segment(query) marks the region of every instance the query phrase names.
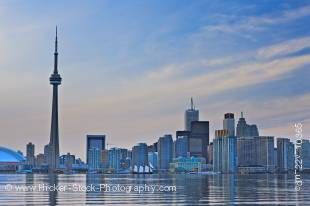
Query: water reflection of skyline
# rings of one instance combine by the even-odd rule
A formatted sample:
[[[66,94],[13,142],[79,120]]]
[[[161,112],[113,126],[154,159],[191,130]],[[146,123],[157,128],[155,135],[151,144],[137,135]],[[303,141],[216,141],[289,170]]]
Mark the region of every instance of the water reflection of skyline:
[[[212,176],[187,174],[173,175],[160,174],[156,175],[107,175],[89,174],[65,175],[27,174],[10,175],[0,174],[0,205],[61,205],[65,204],[76,205],[94,205],[103,204],[107,205],[116,204],[137,205],[135,204],[152,205],[209,205],[218,204],[222,205],[253,204],[261,203],[266,204],[297,204],[301,205],[310,204],[310,175],[303,175],[303,190],[297,193],[294,188],[294,176],[285,174],[281,175],[264,174],[258,175],[216,175]],[[100,184],[121,185],[174,185],[178,188],[176,192],[162,192],[156,191],[155,193],[145,192],[118,192],[90,191],[81,191],[77,192],[69,191],[62,192],[52,191],[30,191],[26,192],[4,191],[3,186],[6,184],[32,186],[41,184],[52,185],[64,185],[69,186],[75,184],[79,184],[84,186],[91,185],[99,186]]]

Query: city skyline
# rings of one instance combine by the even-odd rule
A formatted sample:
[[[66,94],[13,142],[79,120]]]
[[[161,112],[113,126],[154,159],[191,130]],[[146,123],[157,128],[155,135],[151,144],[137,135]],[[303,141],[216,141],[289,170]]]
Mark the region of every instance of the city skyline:
[[[170,42],[171,49],[166,51],[171,60],[161,53],[156,57],[160,64],[149,61],[153,58],[152,51],[146,51],[142,48],[134,48],[133,54],[126,56],[121,44],[113,45],[121,35],[116,35],[115,39],[104,35],[104,39],[113,41],[107,44],[101,43],[92,49],[93,41],[88,39],[92,34],[74,27],[75,19],[68,22],[57,18],[55,24],[60,24],[61,55],[59,64],[66,82],[60,93],[60,136],[61,154],[69,152],[85,158],[85,134],[107,134],[107,142],[122,147],[130,148],[138,142],[154,143],[163,134],[173,134],[184,127],[184,111],[189,108],[189,99],[192,95],[200,113],[200,120],[210,121],[210,139],[214,138],[214,130],[220,128],[223,114],[227,112],[238,114],[244,110],[247,121],[258,125],[261,135],[271,135],[277,137],[294,137],[294,123],[303,122],[304,138],[309,136],[309,68],[310,58],[307,51],[310,46],[307,28],[297,28],[303,32],[295,35],[293,23],[302,20],[306,21],[310,10],[308,5],[278,5],[281,11],[265,11],[255,17],[243,15],[243,25],[232,24],[228,29],[223,22],[216,22],[212,25],[196,25],[191,31],[182,31],[172,43],[169,39],[169,33],[185,27],[178,24],[170,31],[162,30],[163,34],[156,33],[155,40],[163,38],[157,49],[153,40],[141,39],[142,43],[157,51]],[[52,64],[50,60],[52,26],[48,27],[37,22],[32,28],[27,22],[34,17],[27,16],[27,10],[17,6],[25,17],[25,24],[18,36],[9,36],[17,28],[11,27],[5,30],[0,42],[6,42],[2,47],[2,51],[9,51],[1,57],[1,94],[7,98],[0,103],[3,115],[0,120],[3,132],[0,144],[24,151],[26,143],[31,142],[35,144],[37,153],[41,152],[48,139],[51,107],[50,89],[46,80]],[[223,32],[226,41],[236,35],[243,41],[250,41],[252,48],[243,48],[234,55],[220,48],[214,53],[220,53],[212,57],[207,48],[211,34],[215,35],[219,31]],[[269,27],[278,24],[292,27],[291,37],[279,28],[272,28],[281,33],[267,40],[258,35],[256,40],[260,45],[255,47],[255,42],[250,35],[258,31],[262,35],[272,31]],[[185,14],[192,14],[192,18],[198,21],[204,18],[213,19],[200,14],[194,15],[189,7],[169,20],[179,23],[183,19]],[[182,45],[190,55],[183,61],[177,60],[185,55],[174,51],[181,49],[172,45],[180,43],[184,44],[181,34],[196,39],[186,42],[191,45]],[[142,31],[137,31],[128,42],[128,50],[132,45]],[[18,50],[9,46],[16,37],[21,44]],[[256,22],[257,29],[247,27],[247,21]],[[129,61],[128,65],[119,61],[125,61],[137,54],[137,60]],[[89,11],[90,17],[85,19],[86,23],[98,15]],[[147,8],[156,14],[162,12],[159,8]],[[160,19],[159,25],[155,25],[155,30],[161,26],[168,27],[172,22],[165,26]],[[133,16],[134,7],[124,15]],[[99,56],[90,57],[92,52],[98,52]],[[77,8],[67,15],[75,16]],[[145,59],[140,57],[144,50],[147,54]],[[81,142],[79,145],[69,145],[73,141]],[[77,60],[84,55],[85,50],[87,59]],[[121,28],[116,27],[109,32],[116,32]],[[223,46],[230,46],[228,50],[234,48],[227,42]],[[221,18],[235,18],[231,16],[217,16]],[[104,32],[104,25],[100,25],[100,32]],[[197,48],[201,42],[206,48]],[[121,54],[109,59],[116,52]],[[38,33],[32,37],[26,34]],[[198,55],[199,51],[203,51],[203,56]],[[126,17],[121,17],[116,21],[120,21]],[[87,33],[85,39],[80,36]],[[193,7],[197,8],[197,4],[193,3]],[[140,71],[137,67],[145,68]],[[111,54],[106,53],[112,49]],[[97,42],[101,39],[97,36]],[[236,115],[236,121],[240,117]],[[21,61],[16,60],[19,56]],[[153,47],[147,44],[152,43]]]

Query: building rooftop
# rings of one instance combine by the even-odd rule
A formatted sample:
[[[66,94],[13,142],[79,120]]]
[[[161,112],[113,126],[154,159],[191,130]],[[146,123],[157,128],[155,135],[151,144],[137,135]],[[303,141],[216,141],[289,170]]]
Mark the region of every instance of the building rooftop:
[[[23,161],[25,161],[25,159],[22,155],[15,151],[8,148],[2,147],[0,145],[0,163],[7,162],[18,162],[16,163]]]

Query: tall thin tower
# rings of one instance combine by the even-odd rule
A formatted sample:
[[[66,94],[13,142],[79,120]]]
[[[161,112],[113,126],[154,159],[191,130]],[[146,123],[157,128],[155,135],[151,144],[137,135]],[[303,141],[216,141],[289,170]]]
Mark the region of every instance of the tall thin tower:
[[[191,131],[191,123],[194,121],[199,121],[199,111],[195,109],[194,103],[193,102],[193,98],[191,98],[191,108],[186,110],[185,113],[185,130],[190,131]]]
[[[53,85],[53,92],[52,107],[51,128],[50,134],[49,151],[49,162],[48,160],[49,169],[52,170],[59,168],[59,137],[58,116],[58,85],[60,85],[62,79],[58,73],[58,50],[57,52],[58,47],[57,32],[57,26],[56,28],[55,46],[54,59],[54,70],[50,77],[50,84]]]

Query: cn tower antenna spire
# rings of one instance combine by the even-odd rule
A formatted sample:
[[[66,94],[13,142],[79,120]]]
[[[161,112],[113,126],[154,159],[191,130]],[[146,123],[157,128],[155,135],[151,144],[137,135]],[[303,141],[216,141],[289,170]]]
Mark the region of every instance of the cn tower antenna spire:
[[[193,110],[194,109],[193,98],[191,96],[191,110]]]
[[[54,74],[58,74],[58,42],[57,29],[57,25],[56,28],[55,40],[55,44],[54,59]]]
[[[57,32],[57,26],[56,24],[56,29],[55,42],[55,53],[59,52],[57,51],[58,49],[58,45]]]

